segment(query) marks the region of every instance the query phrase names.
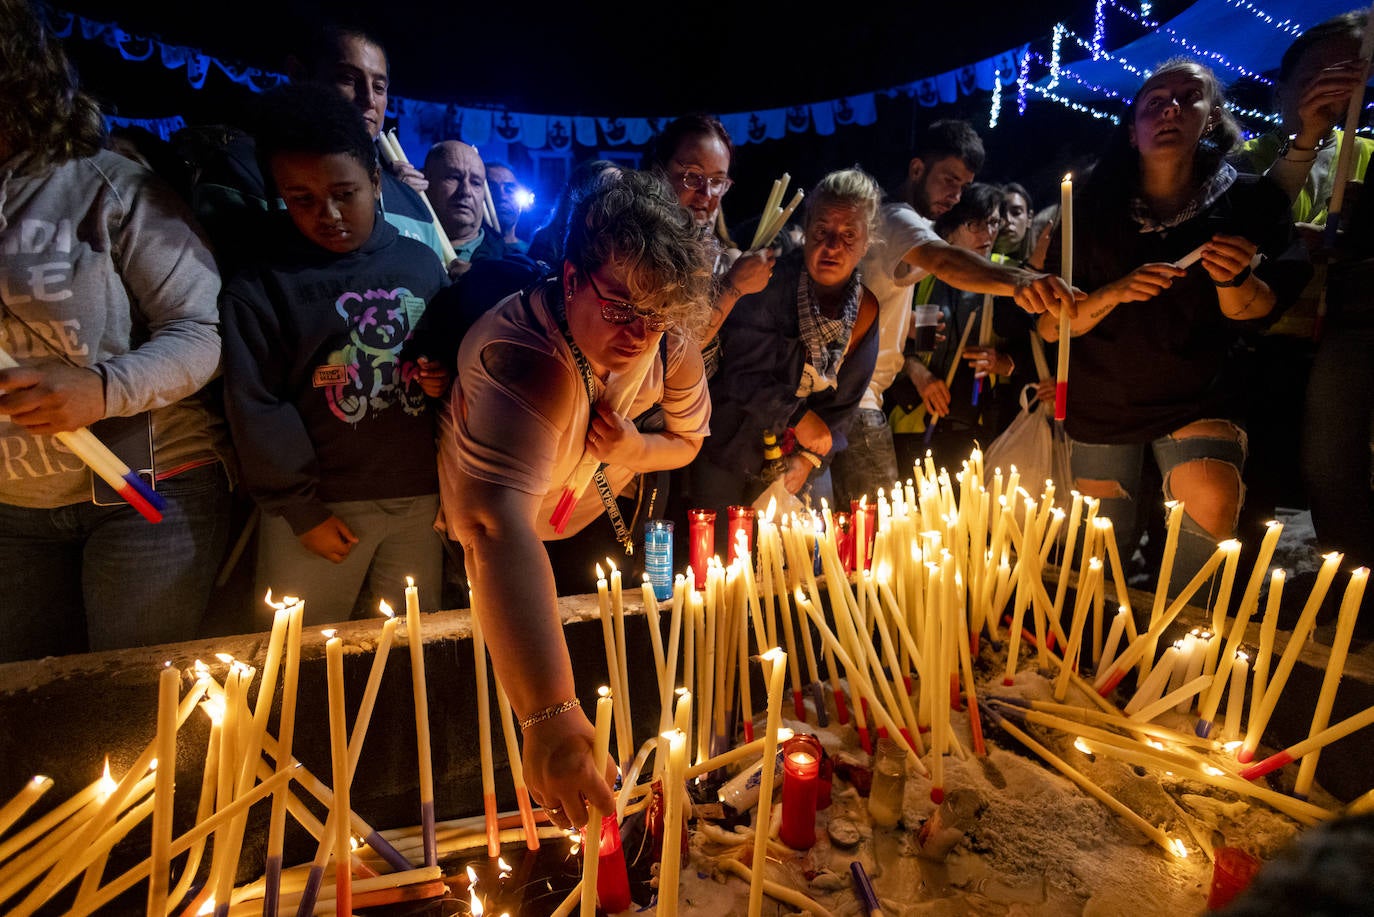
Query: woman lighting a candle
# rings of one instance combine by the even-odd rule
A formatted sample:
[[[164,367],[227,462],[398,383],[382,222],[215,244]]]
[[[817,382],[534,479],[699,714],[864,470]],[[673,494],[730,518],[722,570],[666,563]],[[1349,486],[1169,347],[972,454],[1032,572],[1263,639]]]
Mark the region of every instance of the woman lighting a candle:
[[[1075,284],[1092,291],[1070,324],[1072,344],[1066,429],[1072,441],[1072,468],[1078,492],[1102,500],[1100,514],[1112,518],[1123,557],[1138,538],[1141,473],[1148,448],[1160,470],[1165,498],[1182,501],[1186,507],[1172,583],[1184,585],[1214,551],[1216,543],[1234,534],[1243,493],[1241,474],[1246,452],[1245,433],[1235,420],[1229,352],[1244,330],[1262,322],[1290,301],[1306,270],[1259,258],[1257,252],[1273,258],[1285,249],[1292,229],[1285,195],[1267,179],[1239,175],[1223,158],[1239,137],[1213,71],[1192,60],[1174,59],[1160,66],[1139,90],[1102,157],[1079,189],[1074,240]],[[1037,329],[1048,342],[1059,340],[1058,318],[1041,316]],[[1182,268],[1175,263],[1197,249],[1200,263]],[[1060,262],[1056,237],[1047,263]]]
[[[587,802],[606,813],[615,807],[605,778],[608,762],[592,760],[593,729],[576,698],[573,672],[557,609],[553,568],[541,539],[557,538],[550,517],[587,455],[602,463],[607,499],[593,482],[573,505],[563,534],[574,535],[605,514],[624,522],[617,499],[636,473],[679,467],[693,459],[706,433],[710,409],[699,350],[689,331],[704,324],[708,280],[692,221],[655,177],[629,171],[601,186],[578,205],[569,226],[565,256],[559,276],[504,301],[480,319],[463,339],[450,404],[441,420],[440,479],[446,529],[463,546],[469,582],[489,613],[482,622],[495,669],[522,724],[524,773],[531,794],[561,827],[585,824]],[[641,432],[631,420],[655,404],[662,408],[661,432]],[[617,413],[610,403],[630,405]],[[648,360],[647,373],[633,372]]]

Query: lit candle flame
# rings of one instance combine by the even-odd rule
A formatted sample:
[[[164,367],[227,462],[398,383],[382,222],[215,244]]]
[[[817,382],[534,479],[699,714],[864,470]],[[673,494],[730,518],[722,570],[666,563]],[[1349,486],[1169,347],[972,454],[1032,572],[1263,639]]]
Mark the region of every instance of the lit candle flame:
[[[414,578],[411,576],[406,576],[407,588],[414,588]]]
[[[331,628],[321,630],[321,634],[327,639],[331,639],[335,638],[338,630]]]
[[[99,781],[99,786],[98,791],[102,799],[106,798],[114,792],[118,785],[116,781],[112,778],[108,756],[106,756],[104,763],[102,776]]]
[[[1188,852],[1182,840],[1178,838],[1170,838],[1169,843],[1172,853],[1181,858],[1187,858]]]
[[[505,862],[503,858],[498,857],[498,867],[500,874],[500,878],[504,879],[510,875],[513,870],[509,864]]]
[[[1081,736],[1075,739],[1073,744],[1074,748],[1086,755],[1090,755],[1094,753],[1091,747]]]
[[[235,659],[231,654],[225,653],[216,653],[215,656],[223,664],[230,665],[234,663]]]
[[[199,704],[200,708],[204,711],[214,726],[222,725],[226,710],[226,706],[223,695],[217,694],[208,697]]]
[[[599,562],[594,567],[598,580],[598,585],[604,585],[605,578],[605,574]]]
[[[204,917],[204,915],[211,915],[214,913],[216,904],[215,899],[212,894],[204,903],[196,913],[198,917]]]
[[[607,686],[603,685],[598,688],[598,695],[603,698],[610,697],[611,693],[611,689]]]
[[[389,619],[394,617],[394,610],[385,599],[379,601],[379,610],[382,615]]]
[[[1223,744],[1223,749],[1228,752],[1233,752],[1242,747],[1244,741],[1238,740],[1227,742]]]

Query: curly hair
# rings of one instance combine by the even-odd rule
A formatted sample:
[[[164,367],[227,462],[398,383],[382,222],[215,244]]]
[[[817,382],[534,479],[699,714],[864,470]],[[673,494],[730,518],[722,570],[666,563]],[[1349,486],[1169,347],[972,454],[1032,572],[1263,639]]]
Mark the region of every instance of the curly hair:
[[[92,155],[104,146],[105,126],[96,101],[79,88],[77,77],[62,47],[27,0],[0,0],[0,137],[12,152],[26,151],[31,154],[30,168],[43,168],[50,164]]]
[[[653,174],[626,170],[613,181],[604,181],[576,205],[568,226],[564,258],[582,273],[591,273],[609,264],[622,272],[630,298],[641,308],[660,313],[694,336],[705,326],[709,313],[710,274],[703,244],[699,239],[693,220],[663,182]]]
[[[256,153],[263,176],[271,176],[271,158],[279,153],[344,154],[356,159],[369,174],[378,166],[376,148],[358,111],[334,89],[318,84],[304,83],[283,85],[264,96],[259,110],[256,137]]]
[[[855,208],[863,218],[871,242],[875,241],[878,230],[880,205],[882,200],[882,190],[874,177],[856,165],[848,169],[831,172],[824,176],[807,197],[804,224],[808,228],[821,207],[829,205],[841,205]]]

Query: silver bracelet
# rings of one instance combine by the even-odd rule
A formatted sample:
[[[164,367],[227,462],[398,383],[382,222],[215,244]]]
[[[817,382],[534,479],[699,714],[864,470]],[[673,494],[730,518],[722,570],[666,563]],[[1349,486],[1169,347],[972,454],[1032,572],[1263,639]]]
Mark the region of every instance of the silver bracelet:
[[[541,709],[527,717],[520,719],[518,724],[522,732],[533,726],[551,719],[580,706],[580,701],[576,698],[572,698]]]

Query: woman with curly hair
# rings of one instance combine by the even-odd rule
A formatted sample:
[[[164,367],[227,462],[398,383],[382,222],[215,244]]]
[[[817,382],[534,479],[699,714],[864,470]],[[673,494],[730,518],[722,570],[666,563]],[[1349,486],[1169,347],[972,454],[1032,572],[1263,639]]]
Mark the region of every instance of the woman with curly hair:
[[[2,0],[0,14],[0,344],[19,365],[0,372],[0,572],[0,661],[184,640],[195,635],[228,529],[228,482],[222,463],[223,423],[197,395],[218,369],[220,353],[216,299],[220,285],[214,262],[180,199],[148,170],[102,147],[104,136],[98,107],[78,86],[63,52],[25,1]],[[163,522],[151,524],[101,484],[55,437],[88,425],[166,500]]]
[[[699,348],[691,333],[704,323],[709,279],[691,219],[657,178],[644,173],[626,172],[601,184],[573,210],[560,272],[532,290],[511,296],[481,318],[464,337],[449,403],[440,423],[440,481],[447,533],[462,544],[469,582],[484,611],[483,625],[496,670],[523,724],[525,776],[532,794],[561,827],[584,825],[587,800],[605,812],[613,805],[602,762],[591,760],[593,728],[577,704],[572,668],[557,609],[554,569],[542,539],[600,537],[600,557],[615,549],[607,535],[631,513],[626,501],[635,475],[690,463],[707,434],[710,406]],[[584,457],[599,463],[603,479],[586,489],[574,505],[560,507],[565,491],[577,481]],[[662,421],[636,424],[636,419],[657,405]],[[562,531],[549,520],[561,509],[568,510]]]

